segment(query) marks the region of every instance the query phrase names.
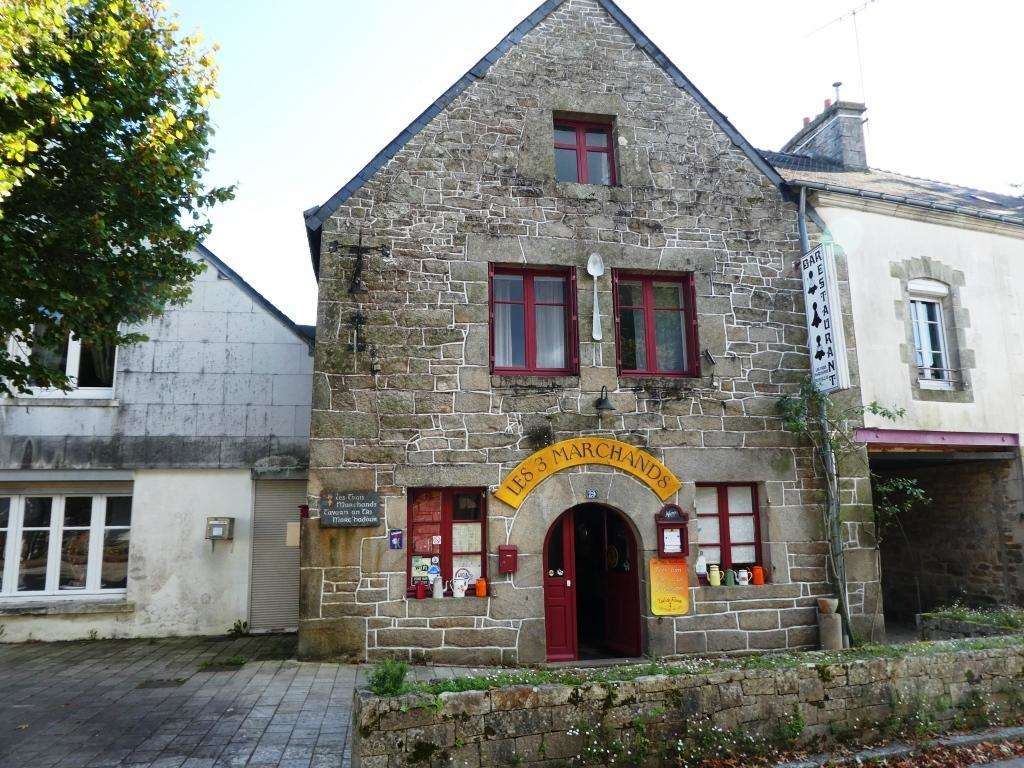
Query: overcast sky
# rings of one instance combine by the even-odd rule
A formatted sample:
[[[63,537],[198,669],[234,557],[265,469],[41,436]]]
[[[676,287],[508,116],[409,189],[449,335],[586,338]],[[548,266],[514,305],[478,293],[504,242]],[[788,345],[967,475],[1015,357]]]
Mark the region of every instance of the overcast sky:
[[[238,184],[236,199],[215,210],[209,247],[298,323],[315,323],[316,291],[300,212],[324,202],[541,1],[529,0],[169,0],[186,30],[201,29],[207,41],[220,44],[221,98],[212,111],[217,130],[209,182]],[[623,9],[757,148],[777,149],[832,96],[831,82],[842,80],[842,98],[867,102],[867,157],[871,166],[1002,192],[1024,182],[1021,31],[1024,27],[1024,3],[990,0],[955,2],[924,0],[840,0],[618,0]],[[857,7],[856,26],[851,16],[819,29]]]

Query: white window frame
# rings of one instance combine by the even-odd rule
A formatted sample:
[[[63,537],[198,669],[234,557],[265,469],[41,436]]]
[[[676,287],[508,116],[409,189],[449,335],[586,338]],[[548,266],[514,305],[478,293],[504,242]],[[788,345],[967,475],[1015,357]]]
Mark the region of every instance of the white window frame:
[[[79,387],[74,384],[72,389],[66,392],[57,388],[47,387],[35,387],[30,394],[20,394],[16,396],[46,399],[113,399],[116,385],[118,348],[114,348],[114,356],[111,387]],[[67,358],[64,372],[72,382],[76,381],[81,360],[81,341],[73,334],[69,334]],[[9,355],[23,361],[27,361],[30,351],[26,345],[18,342],[12,337],[8,343]]]
[[[954,385],[950,368],[948,348],[945,330],[943,309],[940,301],[933,298],[919,297],[911,297],[911,309],[915,348],[915,361],[918,367],[918,384],[925,389],[952,389]],[[926,360],[933,363],[936,352],[940,358],[943,378],[928,378],[922,370],[922,363]],[[928,325],[937,324],[939,345],[938,350],[932,347]],[[927,318],[925,305],[935,306],[936,320],[932,321]]]
[[[945,284],[935,280],[921,278],[909,281],[908,288],[915,360],[918,370],[918,384],[923,389],[949,390],[954,388],[955,384],[950,367],[950,358],[942,300],[949,295],[949,288]],[[922,374],[921,365],[926,356],[929,361],[933,361],[935,352],[940,355],[943,379],[929,378]],[[928,326],[932,323],[924,312],[924,305],[934,305],[938,330],[939,349],[932,348]]]
[[[83,596],[114,595],[125,595],[128,588],[101,588],[101,577],[104,535],[109,530],[131,530],[131,526],[106,526],[106,506],[108,497],[131,497],[125,493],[104,494],[78,493],[61,494],[41,492],[21,494],[0,494],[10,500],[4,566],[0,581],[0,600],[18,599],[29,600],[44,598],[74,598]],[[31,498],[52,498],[47,557],[46,581],[44,590],[18,591],[17,587],[24,518],[25,500]],[[65,500],[70,497],[92,498],[92,505],[89,532],[89,548],[85,587],[78,589],[59,589],[61,549],[64,529]],[[131,549],[129,535],[129,558]]]

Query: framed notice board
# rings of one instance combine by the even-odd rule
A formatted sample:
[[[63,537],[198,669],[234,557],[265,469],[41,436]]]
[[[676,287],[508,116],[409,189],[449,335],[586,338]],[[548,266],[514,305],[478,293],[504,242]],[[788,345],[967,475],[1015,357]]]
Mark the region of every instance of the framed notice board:
[[[352,527],[377,527],[381,520],[381,502],[380,493],[373,491],[356,491],[334,492],[326,491],[320,494],[320,527],[325,528]]]

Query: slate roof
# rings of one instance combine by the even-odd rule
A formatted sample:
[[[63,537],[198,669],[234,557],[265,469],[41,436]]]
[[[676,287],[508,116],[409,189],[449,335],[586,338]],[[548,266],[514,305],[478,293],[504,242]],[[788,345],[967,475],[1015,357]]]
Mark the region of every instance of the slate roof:
[[[198,252],[212,264],[218,271],[229,279],[251,299],[281,322],[298,337],[302,340],[310,344],[315,340],[315,326],[297,324],[259,292],[205,246],[201,244],[197,248]]]
[[[354,194],[407,143],[450,103],[476,80],[484,77],[492,65],[566,0],[546,0],[508,34],[489,52],[411,123],[344,186],[322,205],[303,211],[314,271],[318,277],[322,226],[341,205]],[[783,188],[783,180],[776,170],[739,132],[730,122],[612,0],[596,0],[609,15],[626,30],[639,48],[647,53],[671,78],[676,85],[688,93],[710,116],[723,131],[776,186]]]
[[[761,154],[775,167],[790,185],[912,206],[1024,226],[1024,198],[969,188],[938,181],[914,177],[880,169],[852,170],[832,161],[802,155],[761,150]]]

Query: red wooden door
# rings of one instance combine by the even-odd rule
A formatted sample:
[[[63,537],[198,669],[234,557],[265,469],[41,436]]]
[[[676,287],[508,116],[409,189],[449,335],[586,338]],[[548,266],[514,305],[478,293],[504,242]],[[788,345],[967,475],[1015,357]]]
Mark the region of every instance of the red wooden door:
[[[621,523],[615,527],[618,535],[615,543],[623,546],[626,552],[620,553],[626,558],[625,563],[617,563],[616,567],[609,566],[606,575],[605,643],[609,651],[625,657],[635,657],[641,654],[639,578],[640,565],[637,560],[636,540],[628,526]],[[606,529],[611,527],[606,517]],[[623,569],[628,563],[628,570]]]
[[[562,515],[551,527],[546,538],[544,550],[544,575],[545,623],[548,661],[576,660],[578,654],[574,556],[574,516],[571,510]]]

